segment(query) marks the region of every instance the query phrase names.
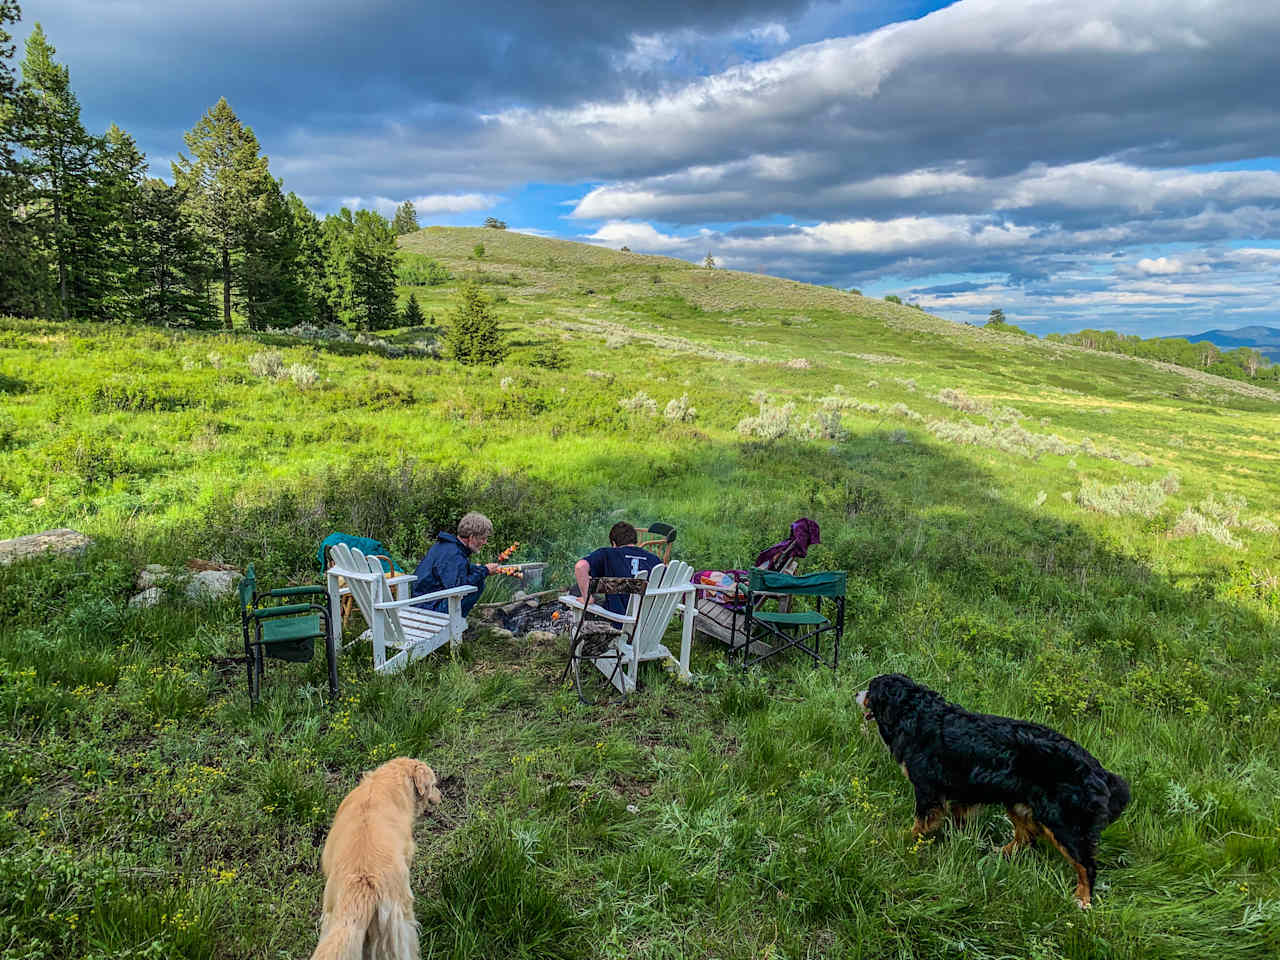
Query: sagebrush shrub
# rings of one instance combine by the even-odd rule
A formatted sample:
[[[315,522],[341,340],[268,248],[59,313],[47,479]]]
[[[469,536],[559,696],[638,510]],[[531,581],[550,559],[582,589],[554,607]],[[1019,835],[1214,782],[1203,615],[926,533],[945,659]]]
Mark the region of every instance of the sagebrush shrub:
[[[696,418],[696,409],[691,405],[687,394],[683,394],[678,398],[670,400],[664,410],[664,415],[667,419],[679,422],[693,422]]]
[[[1084,508],[1114,516],[1137,515],[1152,518],[1165,502],[1166,494],[1160,482],[1148,484],[1132,481],[1114,485],[1105,485],[1086,479],[1077,495],[1077,502]]]
[[[620,399],[618,405],[629,412],[636,413],[648,416],[657,416],[657,402],[643,391],[638,391],[633,397]]]
[[[277,380],[286,375],[286,369],[282,355],[278,351],[270,350],[255,353],[248,358],[248,365],[251,372],[256,376],[268,379]]]
[[[315,384],[319,376],[318,371],[314,368],[302,363],[294,363],[288,369],[287,373],[290,379],[301,389],[305,389]]]
[[[1178,538],[1205,535],[1233,549],[1243,549],[1243,543],[1232,534],[1225,524],[1215,518],[1207,516],[1188,506],[1179,517],[1171,532],[1171,537]]]
[[[766,399],[760,403],[759,415],[743,418],[737,425],[737,432],[742,435],[772,441],[786,436],[794,430],[795,405],[791,403],[779,405],[772,404]]]

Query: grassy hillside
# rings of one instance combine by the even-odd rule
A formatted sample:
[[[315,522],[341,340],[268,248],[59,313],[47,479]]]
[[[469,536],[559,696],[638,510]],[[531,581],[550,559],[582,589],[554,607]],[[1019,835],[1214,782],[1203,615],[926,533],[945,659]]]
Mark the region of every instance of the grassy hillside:
[[[97,541],[82,559],[0,567],[0,702],[6,722],[0,784],[0,957],[308,956],[320,904],[319,852],[334,808],[364,768],[402,752],[423,757],[449,778],[442,817],[422,824],[414,879],[425,957],[768,957],[779,956],[1256,957],[1280,945],[1280,537],[1280,396],[1232,380],[950,324],[913,309],[824,288],[500,231],[432,228],[403,239],[408,254],[441,262],[455,280],[414,290],[435,327],[354,341],[315,336],[191,334],[0,320],[0,537],[71,525]],[[647,688],[624,708],[588,711],[556,684],[562,650],[480,634],[454,663],[438,654],[397,678],[372,677],[367,648],[342,661],[343,704],[325,707],[322,662],[270,671],[262,708],[249,712],[240,673],[219,674],[208,658],[235,652],[240,630],[231,604],[127,607],[138,567],[197,558],[255,565],[268,582],[315,579],[315,545],[334,528],[375,535],[413,563],[436,531],[473,506],[495,519],[494,549],[520,539],[523,559],[548,559],[556,585],[619,517],[678,525],[677,554],[701,567],[741,566],[805,514],[823,527],[805,567],[850,571],[849,620],[839,676],[782,662],[746,678],[723,670],[719,648],[695,643],[693,687],[650,670]],[[1097,908],[1083,915],[1071,905],[1072,874],[1057,853],[1041,848],[1007,861],[992,852],[1011,832],[996,810],[922,844],[910,841],[911,790],[877,742],[864,734],[853,696],[876,672],[902,670],[969,707],[1052,723],[1132,781],[1134,805],[1103,837]],[[430,354],[464,277],[482,283],[514,347],[496,368],[465,368]]]

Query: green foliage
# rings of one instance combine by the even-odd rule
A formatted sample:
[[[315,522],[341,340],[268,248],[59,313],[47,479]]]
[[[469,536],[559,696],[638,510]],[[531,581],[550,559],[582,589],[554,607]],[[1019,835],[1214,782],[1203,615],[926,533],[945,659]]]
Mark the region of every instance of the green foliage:
[[[130,377],[102,381],[94,386],[88,395],[88,409],[101,413],[119,411],[134,413],[175,411],[197,405],[201,402],[186,391],[160,381],[141,380]]]
[[[1146,358],[1202,370],[1233,379],[1280,382],[1280,365],[1273,364],[1254,348],[1242,347],[1225,353],[1208,341],[1189,342],[1186,338],[1145,338],[1104,330],[1085,329],[1076,333],[1047,335],[1046,339],[1080,346],[1099,351]]]
[[[450,315],[451,324],[446,339],[451,357],[465,364],[483,364],[490,365],[498,363],[506,356],[509,348],[499,328],[497,319],[487,301],[474,284],[466,283],[460,288],[455,306]]]
[[[477,242],[473,248],[472,253],[475,259],[482,259],[485,255],[485,247],[483,242]]]
[[[64,473],[75,477],[90,486],[124,475],[130,471],[128,461],[110,441],[96,435],[77,432],[65,432],[45,448],[44,455],[48,468],[56,473]]]
[[[425,317],[418,302],[416,293],[411,293],[405,304],[401,319],[401,325],[408,327],[421,327],[425,322]]]
[[[559,370],[568,367],[568,359],[563,348],[553,344],[544,344],[535,349],[529,361],[532,366],[552,370]]]
[[[397,209],[392,222],[391,228],[396,237],[401,236],[420,230],[415,209],[411,201],[405,200]]]
[[[885,295],[884,300],[887,302],[898,304],[902,304],[902,300],[901,297],[895,294]]]
[[[450,273],[436,260],[401,250],[397,270],[397,280],[401,285],[420,286],[438,286],[446,283],[452,278]]]
[[[395,302],[395,292],[397,252],[394,233],[387,221],[374,211],[358,210],[354,215],[344,207],[339,213],[325,218],[322,231],[326,254],[326,294],[338,321],[368,331],[384,330],[396,325],[398,318]]]

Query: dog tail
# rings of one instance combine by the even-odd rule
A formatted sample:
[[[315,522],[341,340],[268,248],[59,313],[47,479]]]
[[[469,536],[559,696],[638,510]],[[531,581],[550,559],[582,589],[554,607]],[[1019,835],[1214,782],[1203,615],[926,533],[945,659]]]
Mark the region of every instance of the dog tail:
[[[351,877],[334,910],[325,917],[320,940],[310,960],[361,960],[367,933],[379,904],[379,893],[371,878],[365,876]]]
[[[1127,807],[1131,798],[1129,783],[1120,776],[1110,771],[1105,771],[1107,777],[1109,792],[1108,807],[1109,823],[1116,821]]]

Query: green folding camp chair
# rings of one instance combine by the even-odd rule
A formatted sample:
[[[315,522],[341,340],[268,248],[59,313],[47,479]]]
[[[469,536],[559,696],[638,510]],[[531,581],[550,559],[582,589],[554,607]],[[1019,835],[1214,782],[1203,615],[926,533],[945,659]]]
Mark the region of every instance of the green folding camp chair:
[[[729,655],[731,663],[735,652],[741,650],[744,668],[789,649],[796,648],[812,659],[815,666],[828,665],[834,670],[838,667],[839,646],[843,633],[847,574],[843,571],[827,571],[798,576],[758,569],[749,571],[744,623],[740,633],[735,630]],[[764,610],[764,603],[770,599],[801,598],[813,598],[813,609],[800,609],[801,603],[788,604],[786,610]],[[829,663],[821,656],[820,643],[822,634],[833,633],[832,657]],[[835,620],[831,620],[823,612],[824,600],[834,607]],[[752,657],[753,643],[766,645],[765,651]]]
[[[336,701],[338,690],[335,642],[331,627],[326,589],[322,586],[301,586],[278,588],[258,594],[254,567],[250,563],[239,586],[242,626],[251,706],[258,702],[265,659],[269,657],[289,662],[308,662],[313,658],[316,640],[324,640],[328,665],[330,699]],[[311,601],[264,606],[262,600],[319,597],[319,603]]]

